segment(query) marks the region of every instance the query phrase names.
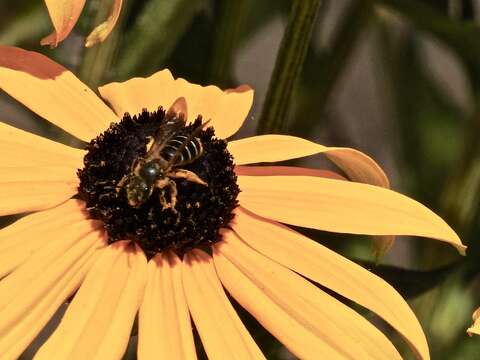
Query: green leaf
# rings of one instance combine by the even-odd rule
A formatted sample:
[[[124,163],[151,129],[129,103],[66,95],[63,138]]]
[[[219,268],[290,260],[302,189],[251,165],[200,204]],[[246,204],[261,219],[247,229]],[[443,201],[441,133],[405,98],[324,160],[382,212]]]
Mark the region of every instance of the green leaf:
[[[124,45],[120,52],[122,55],[118,60],[116,66],[119,77],[126,79],[133,76],[148,75],[154,71],[158,70],[159,65],[163,64],[176,47],[178,41],[187,29],[195,15],[205,6],[205,0],[149,0],[141,10],[139,15],[134,19],[130,19],[132,25],[127,29],[125,37],[123,40]]]

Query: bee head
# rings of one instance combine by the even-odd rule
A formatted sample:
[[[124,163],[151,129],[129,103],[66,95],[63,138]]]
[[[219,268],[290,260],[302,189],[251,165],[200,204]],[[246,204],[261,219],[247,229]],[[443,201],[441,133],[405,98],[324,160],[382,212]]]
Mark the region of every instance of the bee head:
[[[143,178],[139,176],[132,176],[128,178],[125,184],[125,189],[129,205],[134,206],[132,207],[137,207],[144,203],[149,198],[153,191],[153,186]]]

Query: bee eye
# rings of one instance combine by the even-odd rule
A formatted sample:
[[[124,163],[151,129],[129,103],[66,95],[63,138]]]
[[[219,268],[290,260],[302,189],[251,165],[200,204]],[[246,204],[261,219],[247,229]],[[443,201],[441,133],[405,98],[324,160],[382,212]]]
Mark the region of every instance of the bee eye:
[[[141,177],[142,177],[147,180],[152,181],[158,176],[159,171],[158,166],[152,163],[147,163],[146,165],[141,168],[140,173]]]

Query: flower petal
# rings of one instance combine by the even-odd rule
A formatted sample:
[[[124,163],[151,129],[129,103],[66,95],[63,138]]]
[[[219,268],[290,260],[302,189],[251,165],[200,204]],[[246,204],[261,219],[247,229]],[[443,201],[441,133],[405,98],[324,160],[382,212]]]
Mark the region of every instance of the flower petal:
[[[142,298],[147,274],[147,262],[142,250],[137,246],[133,247],[128,241],[114,243],[103,250],[87,275],[85,280],[69,306],[57,329],[38,352],[35,359],[68,359],[75,358],[80,354],[83,359],[120,359],[127,347],[134,319]]]
[[[78,181],[58,180],[59,179],[51,180],[35,179],[35,177],[42,175],[38,173],[30,180],[16,181],[0,180],[0,186],[3,190],[0,193],[0,216],[40,210],[47,209],[60,204],[68,199],[77,193]],[[6,173],[13,174],[14,169],[0,169],[0,176]],[[52,176],[56,176],[57,174],[52,173]]]
[[[390,188],[389,180],[383,170],[372,158],[361,152],[351,148],[335,147],[327,147],[298,137],[283,135],[264,135],[229,142],[229,150],[234,157],[237,165],[252,163],[281,161],[323,153],[343,171],[353,181]],[[394,236],[388,235],[374,238],[375,252],[378,259],[380,257],[390,249],[394,241]]]
[[[425,336],[417,319],[408,305],[393,287],[377,276],[362,267],[285,226],[255,215],[242,208],[238,208],[234,219],[233,228],[243,241],[262,254],[308,278],[367,308],[385,320],[403,336],[422,359],[428,359],[428,347]]]
[[[85,42],[85,47],[91,47],[100,42],[102,42],[106,39],[113,29],[119,17],[122,6],[122,0],[114,0],[110,15],[109,15],[108,19],[96,27],[88,36]]]
[[[0,46],[0,88],[42,117],[82,140],[89,141],[108,128],[110,123],[118,120],[114,113],[84,84],[68,70],[41,54],[14,47]]]
[[[174,253],[169,252],[156,255],[148,264],[148,279],[142,304],[141,303],[139,314],[138,345],[138,356],[139,360],[156,358],[181,360],[186,359],[197,359],[190,318],[183,288],[181,270],[181,261]]]
[[[85,150],[76,149],[24,131],[0,122],[0,152],[2,155],[0,158],[0,168],[6,167],[25,166],[63,166],[70,167],[74,174],[78,168],[83,167],[83,158],[85,154]]]
[[[347,180],[343,176],[334,172],[329,170],[319,169],[314,169],[301,167],[279,166],[235,166],[235,173],[239,176],[276,176],[280,175],[287,176],[316,176],[335,179],[342,180]]]
[[[73,224],[83,220],[87,217],[85,216],[83,202],[76,200],[70,200],[64,204],[50,210],[35,213],[22,218],[10,225],[0,230],[0,278],[2,278],[24,262],[39,249],[50,241],[51,238],[56,236],[60,229],[64,229],[69,227]]]
[[[16,359],[43,328],[63,302],[77,289],[91,265],[96,249],[104,245],[104,239],[99,231],[93,231],[85,221],[83,229],[76,227],[74,232],[78,235],[69,239],[54,240],[46,245],[20,268],[0,282],[0,352],[5,359]],[[71,229],[62,229],[62,236]]]
[[[68,36],[75,25],[81,13],[85,3],[85,0],[45,0],[46,5],[53,25],[55,30],[49,35],[41,40],[41,45],[50,45],[51,47],[55,47]]]
[[[232,141],[228,143],[228,149],[235,159],[236,165],[242,165],[265,162],[278,162],[323,153],[346,173],[352,180],[385,187],[389,186],[388,178],[380,167],[375,161],[365,154],[354,149],[338,147],[328,147],[297,137],[285,135],[261,135]]]
[[[440,217],[418,202],[394,191],[371,185],[317,177],[299,176],[240,176],[237,181],[242,191],[239,195],[240,204],[249,210],[261,216],[289,224],[329,231],[343,233],[378,235],[411,235],[429,237],[452,244],[461,254],[465,252],[465,247],[457,235]]]
[[[479,308],[473,313],[472,318],[474,322],[471,327],[470,326],[467,330],[467,333],[471,336],[475,334],[478,335],[480,335],[480,308]]]
[[[233,232],[227,230],[224,234],[224,241],[215,245],[214,258],[218,273],[222,282],[235,299],[244,307],[291,351],[299,358],[352,359],[402,359],[389,340],[373,325],[353,310],[296,274],[253,250],[239,240]]]
[[[266,359],[239,318],[225,294],[215,272],[212,257],[199,250],[193,250],[184,256],[182,274],[185,293],[189,308],[209,359]]]
[[[122,83],[110,83],[99,88],[101,96],[108,101],[119,117],[127,112],[133,115],[139,113],[145,108],[150,111],[154,111],[160,106],[167,110],[179,97],[185,97],[188,108],[188,120],[192,121],[200,114],[204,120],[211,119],[211,125],[215,128],[216,136],[220,138],[225,138],[231,136],[241,127],[251,108],[253,100],[253,91],[250,87],[243,85],[237,88],[224,91],[215,86],[203,86],[192,84],[181,78],[174,79],[169,70],[162,70],[147,78],[134,78]]]

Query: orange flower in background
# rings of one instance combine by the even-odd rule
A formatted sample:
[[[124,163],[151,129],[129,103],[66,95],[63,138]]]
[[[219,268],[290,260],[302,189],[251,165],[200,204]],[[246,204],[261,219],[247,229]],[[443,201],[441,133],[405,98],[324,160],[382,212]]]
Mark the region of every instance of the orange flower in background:
[[[68,36],[77,22],[85,4],[85,0],[45,0],[45,1],[54,29],[52,33],[41,40],[41,45],[49,45],[55,47]],[[123,0],[113,0],[113,5],[109,16],[107,20],[96,27],[87,38],[85,42],[85,47],[90,47],[105,40],[113,29],[119,17]]]
[[[335,232],[389,236],[395,234],[431,237],[452,244],[462,253],[465,249],[455,232],[439,217],[415,200],[377,185],[389,185],[382,170],[371,158],[353,149],[326,147],[297,137],[281,135],[264,135],[226,142],[242,125],[253,102],[253,91],[246,86],[224,91],[214,86],[204,87],[173,78],[168,69],[147,77],[102,86],[99,91],[109,107],[69,71],[40,54],[11,47],[0,47],[0,88],[45,119],[89,144],[81,151],[1,123],[0,128],[0,182],[0,215],[30,213],[0,231],[0,340],[0,353],[7,358],[18,358],[62,304],[75,294],[58,326],[36,355],[36,359],[69,359],[75,357],[109,359],[122,358],[138,311],[138,358],[196,359],[190,316],[210,359],[253,359],[265,358],[232,306],[223,288],[296,356],[303,359],[400,359],[399,353],[383,333],[361,315],[305,279],[307,278],[371,310],[399,331],[419,359],[429,359],[428,346],[420,324],[406,302],[389,284],[360,266],[291,229],[281,223]],[[355,183],[329,171],[277,166],[248,166],[308,156],[324,152]],[[178,124],[179,114],[156,109],[168,108],[183,96],[187,104],[187,122],[157,148],[158,138],[167,125]],[[173,165],[166,183],[159,180],[156,153],[168,158]],[[201,119],[210,120],[207,127],[201,128]],[[192,181],[192,173],[205,183]],[[152,170],[156,174],[154,180],[148,180]]]
[[[476,335],[480,335],[480,308],[479,308],[473,313],[472,318],[474,323],[473,323],[471,327],[467,329],[467,333],[471,336],[475,334]]]

